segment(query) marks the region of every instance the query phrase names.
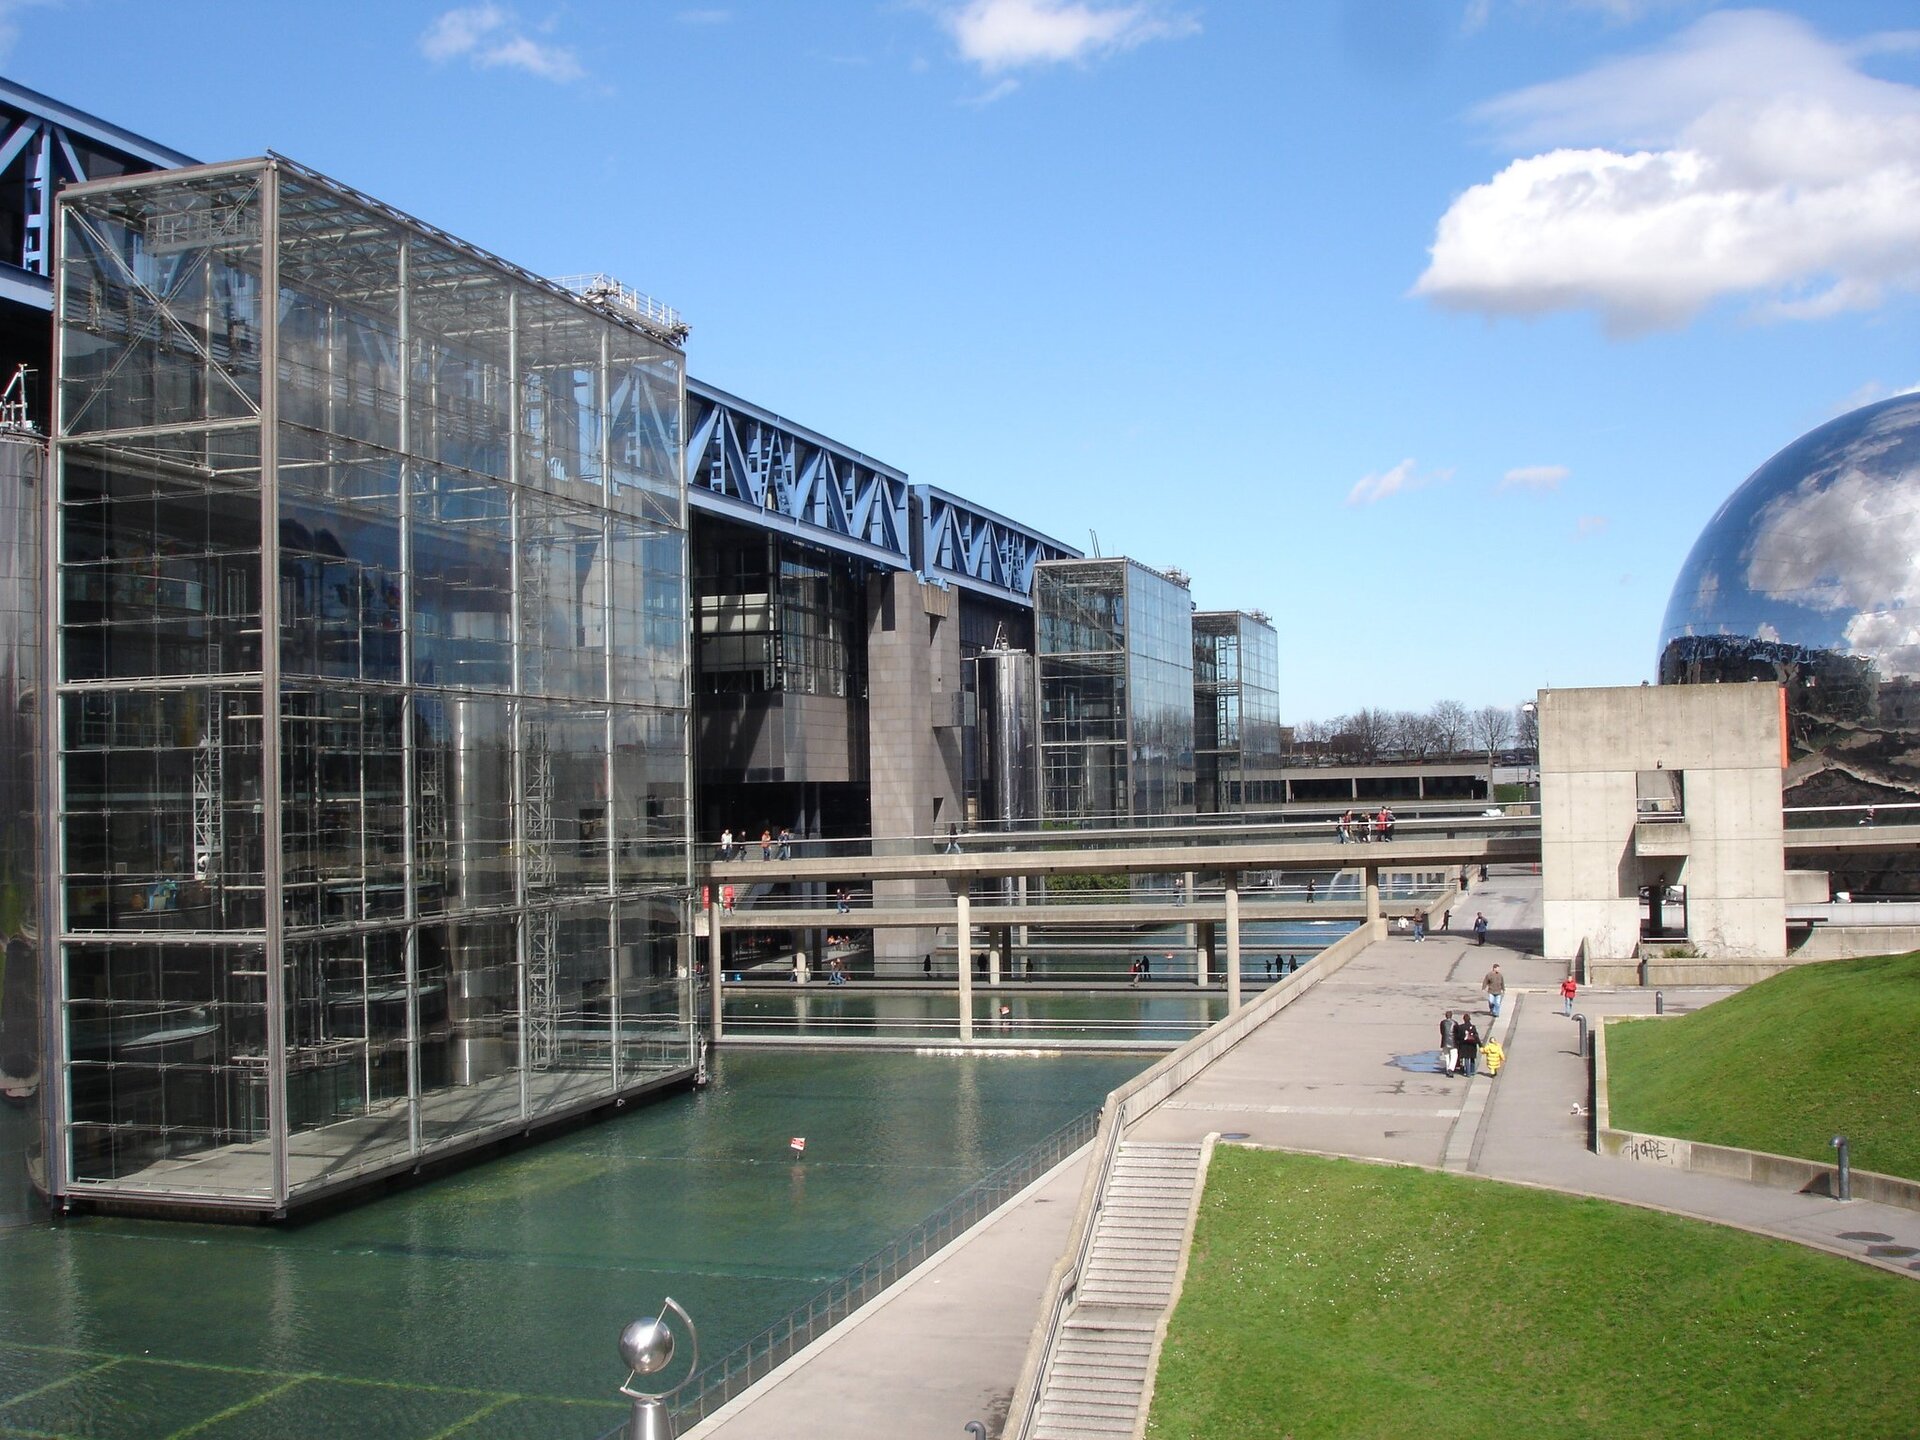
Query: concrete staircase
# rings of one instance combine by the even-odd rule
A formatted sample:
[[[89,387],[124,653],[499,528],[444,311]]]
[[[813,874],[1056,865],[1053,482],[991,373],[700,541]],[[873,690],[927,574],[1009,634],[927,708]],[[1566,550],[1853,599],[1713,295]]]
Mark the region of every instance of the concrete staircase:
[[[1202,1157],[1201,1144],[1121,1143],[1096,1218],[1088,1259],[1079,1278],[1073,1309],[1064,1317],[1043,1377],[1032,1440],[1083,1440],[1134,1435],[1155,1354],[1155,1329],[1171,1306]]]

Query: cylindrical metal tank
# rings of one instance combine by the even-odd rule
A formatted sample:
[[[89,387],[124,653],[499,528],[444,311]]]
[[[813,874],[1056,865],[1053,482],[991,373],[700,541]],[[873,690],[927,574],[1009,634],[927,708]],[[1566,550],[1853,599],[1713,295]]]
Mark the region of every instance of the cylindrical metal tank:
[[[1035,658],[1029,651],[996,648],[980,652],[976,662],[982,773],[982,825],[1018,826],[1035,822],[1039,814],[1039,762]]]
[[[42,1052],[41,922],[37,879],[39,751],[40,514],[46,462],[45,442],[30,432],[0,430],[0,1103],[21,1113],[0,1118],[0,1223],[21,1217],[33,1155],[39,1150]]]

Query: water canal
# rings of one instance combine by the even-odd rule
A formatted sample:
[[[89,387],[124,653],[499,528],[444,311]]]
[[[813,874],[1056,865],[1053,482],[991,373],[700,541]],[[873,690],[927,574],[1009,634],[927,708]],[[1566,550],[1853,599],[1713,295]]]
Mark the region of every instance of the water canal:
[[[613,1344],[620,1328],[671,1292],[697,1317],[704,1360],[740,1343],[993,1170],[1090,1108],[1151,1058],[1093,1054],[924,1056],[896,1053],[748,1052],[721,1054],[711,1090],[677,1095],[521,1151],[306,1223],[274,1228],[94,1218],[0,1228],[0,1436],[223,1440],[366,1435],[559,1440],[603,1434],[623,1413],[608,1398],[623,1378]],[[803,1160],[788,1150],[793,1136],[807,1139]]]

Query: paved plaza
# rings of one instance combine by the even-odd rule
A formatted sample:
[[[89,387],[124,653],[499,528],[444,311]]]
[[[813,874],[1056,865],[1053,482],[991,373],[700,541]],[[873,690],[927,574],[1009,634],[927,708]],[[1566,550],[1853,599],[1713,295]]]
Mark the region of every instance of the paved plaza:
[[[1418,943],[1400,934],[1374,944],[1129,1128],[1129,1141],[1194,1141],[1212,1132],[1243,1136],[1252,1144],[1448,1169],[1616,1199],[1738,1226],[1861,1259],[1920,1279],[1920,1213],[1859,1202],[1844,1203],[1597,1155],[1588,1149],[1587,1068],[1557,993],[1566,966],[1527,953],[1539,945],[1540,881],[1529,872],[1480,883],[1453,911],[1454,928]],[[766,1383],[689,1433],[728,1440],[772,1440],[809,1429],[951,1438],[975,1418],[996,1432],[1018,1374],[1049,1273],[1065,1247],[1085,1170],[1078,1159],[1031,1189],[877,1304],[801,1355]],[[1509,980],[1506,1012],[1492,1033],[1506,1049],[1507,1067],[1497,1079],[1451,1080],[1434,1063],[1441,1012],[1471,1005],[1487,1030],[1480,981],[1496,959]],[[1583,991],[1575,1007],[1590,1017],[1653,1012],[1652,991]],[[1730,992],[1688,989],[1667,995],[1669,1011],[1696,1008]],[[1489,916],[1489,944],[1478,948],[1467,930],[1477,909]]]

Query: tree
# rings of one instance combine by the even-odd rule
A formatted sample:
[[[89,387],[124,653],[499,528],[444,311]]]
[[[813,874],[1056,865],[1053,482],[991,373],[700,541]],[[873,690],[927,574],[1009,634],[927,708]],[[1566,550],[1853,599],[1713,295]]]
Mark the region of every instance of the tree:
[[[1488,753],[1490,765],[1494,755],[1510,743],[1513,733],[1513,712],[1503,706],[1487,705],[1473,712],[1470,734],[1477,747]]]
[[[1517,707],[1515,719],[1516,745],[1530,756],[1533,762],[1537,763],[1539,738],[1537,708],[1535,702],[1528,701]]]
[[[1466,745],[1471,721],[1470,711],[1458,700],[1442,700],[1434,705],[1430,714],[1434,745],[1439,752],[1448,755],[1457,754]]]

